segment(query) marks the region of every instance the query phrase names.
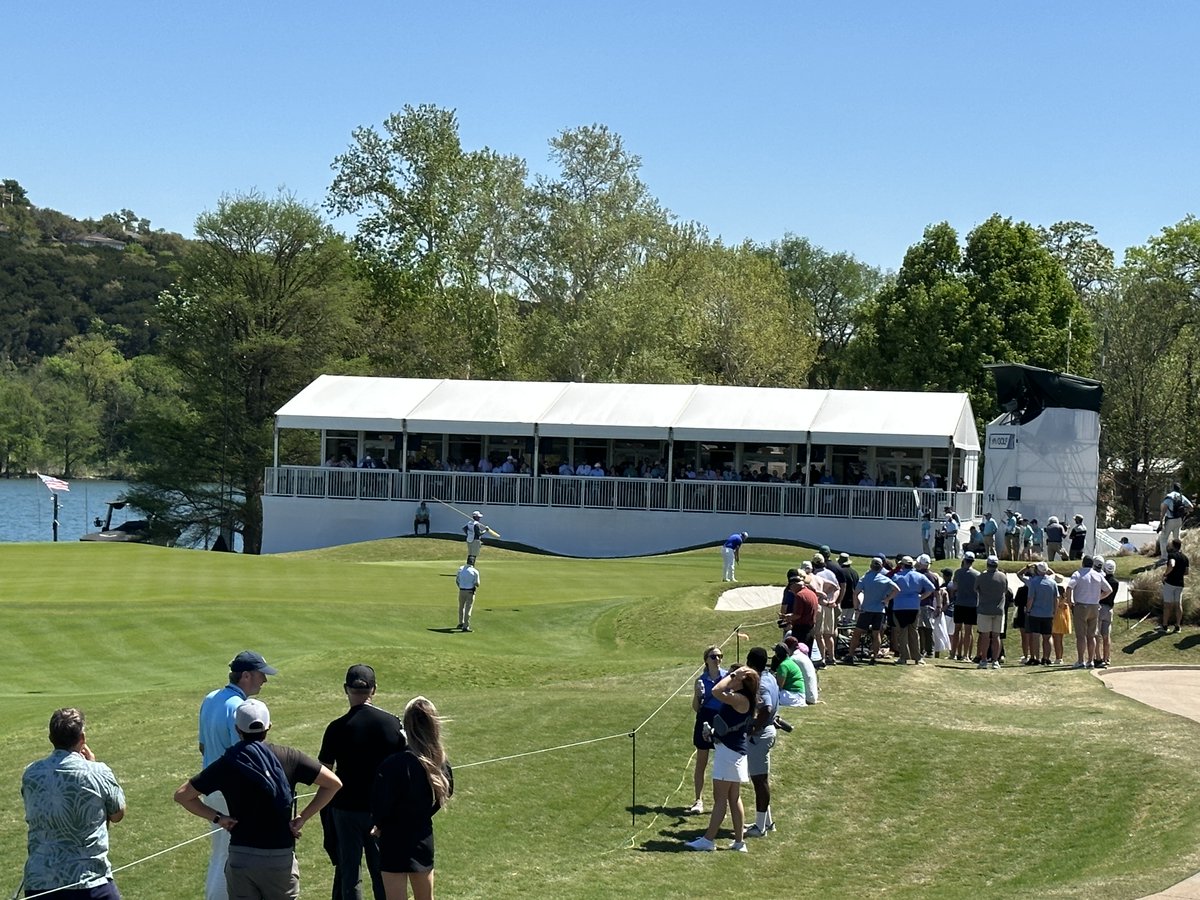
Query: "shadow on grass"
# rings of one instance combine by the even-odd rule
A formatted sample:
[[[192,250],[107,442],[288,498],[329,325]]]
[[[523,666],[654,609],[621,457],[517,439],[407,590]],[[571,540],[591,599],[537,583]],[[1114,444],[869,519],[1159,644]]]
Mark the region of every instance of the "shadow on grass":
[[[1183,638],[1176,643],[1175,647],[1180,650],[1188,650],[1200,644],[1200,634],[1192,634]]]
[[[457,626],[450,626],[452,627],[436,628],[429,628],[426,630],[432,633],[447,634],[455,634],[460,633],[460,628]]]
[[[1166,636],[1165,632],[1151,630],[1120,649],[1122,653],[1133,655],[1138,650],[1151,644],[1157,640]],[[1182,644],[1191,639],[1189,638],[1179,643]]]

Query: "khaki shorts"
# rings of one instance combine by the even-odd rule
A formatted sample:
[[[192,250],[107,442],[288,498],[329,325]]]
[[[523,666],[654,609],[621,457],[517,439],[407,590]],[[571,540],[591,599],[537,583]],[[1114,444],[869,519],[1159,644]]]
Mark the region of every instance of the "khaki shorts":
[[[998,635],[1002,633],[1004,626],[1004,615],[977,615],[977,630],[980,634],[991,633]]]
[[[837,629],[838,608],[834,607],[821,607],[818,618],[819,630],[821,634],[835,634]]]
[[[1182,603],[1182,598],[1183,586],[1164,584],[1162,586],[1162,600],[1165,605],[1177,605]]]
[[[1099,613],[1099,604],[1076,604],[1072,611],[1072,617],[1074,629],[1076,635],[1095,636],[1097,632]]]

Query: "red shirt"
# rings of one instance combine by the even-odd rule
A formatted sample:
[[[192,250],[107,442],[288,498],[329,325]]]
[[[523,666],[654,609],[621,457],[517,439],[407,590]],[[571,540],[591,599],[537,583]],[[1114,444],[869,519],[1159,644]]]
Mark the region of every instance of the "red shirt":
[[[802,585],[799,590],[795,592],[795,599],[793,603],[793,615],[792,624],[803,627],[815,625],[819,601],[816,593],[810,588]]]

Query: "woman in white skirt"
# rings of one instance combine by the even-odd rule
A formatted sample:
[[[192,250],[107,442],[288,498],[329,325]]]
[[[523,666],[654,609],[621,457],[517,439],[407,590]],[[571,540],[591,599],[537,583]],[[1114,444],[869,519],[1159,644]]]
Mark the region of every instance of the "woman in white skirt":
[[[732,816],[733,838],[730,850],[746,852],[744,838],[744,810],[740,794],[741,785],[750,781],[746,756],[748,727],[754,715],[759,689],[759,673],[748,667],[742,666],[733,670],[713,687],[712,696],[722,704],[711,726],[715,748],[712,774],[714,803],[708,828],[704,835],[686,844],[692,850],[715,851],[715,838],[728,810]]]

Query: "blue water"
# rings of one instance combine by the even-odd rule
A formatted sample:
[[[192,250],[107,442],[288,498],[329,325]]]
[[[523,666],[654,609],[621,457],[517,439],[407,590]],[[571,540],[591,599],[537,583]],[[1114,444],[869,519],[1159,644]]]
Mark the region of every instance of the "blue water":
[[[53,540],[53,503],[51,494],[37,478],[0,479],[0,542],[32,542]],[[70,492],[59,492],[59,540],[75,542],[85,533],[96,530],[92,519],[106,516],[108,501],[118,499],[129,485],[124,481],[70,480]],[[112,523],[114,527],[129,518],[141,518],[138,513],[128,510],[114,511]]]

